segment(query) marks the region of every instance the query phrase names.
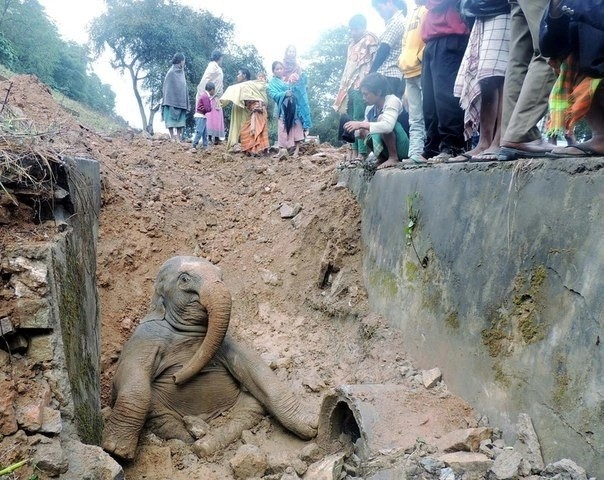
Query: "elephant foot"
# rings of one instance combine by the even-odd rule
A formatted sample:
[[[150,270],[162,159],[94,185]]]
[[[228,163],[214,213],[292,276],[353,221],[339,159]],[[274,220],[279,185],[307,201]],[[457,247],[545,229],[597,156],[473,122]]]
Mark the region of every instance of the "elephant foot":
[[[251,429],[260,422],[264,415],[265,411],[261,404],[249,394],[242,392],[239,397],[236,403],[228,413],[227,422],[224,426],[217,428],[213,431],[194,443],[192,449],[200,458],[210,456],[232,443],[240,438],[243,431]]]
[[[102,446],[103,449],[110,454],[115,457],[126,460],[133,460],[135,456],[138,440],[134,442],[130,441],[125,441],[124,439],[105,434],[103,437]]]
[[[103,431],[102,444],[102,448],[111,455],[126,460],[133,460],[135,456],[138,443],[138,436],[140,429],[131,425],[121,417],[116,417],[111,409],[104,410],[105,420],[105,426]]]
[[[167,440],[172,439],[176,439],[188,444],[194,443],[194,439],[185,427],[183,420],[170,414],[164,414],[148,420],[147,424],[150,430],[161,438]]]
[[[283,426],[301,438],[305,440],[313,438],[317,435],[318,421],[318,415],[314,415],[307,413],[303,413],[296,416],[285,417],[280,419]]]

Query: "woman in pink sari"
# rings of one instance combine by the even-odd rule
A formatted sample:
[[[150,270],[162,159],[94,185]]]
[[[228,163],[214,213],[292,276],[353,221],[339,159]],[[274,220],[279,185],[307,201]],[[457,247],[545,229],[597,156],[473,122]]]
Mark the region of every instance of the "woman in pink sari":
[[[207,122],[207,131],[208,139],[214,141],[214,145],[225,139],[225,127],[223,110],[220,102],[220,98],[224,91],[224,75],[221,67],[223,59],[223,54],[218,50],[214,50],[211,55],[210,61],[202,77],[197,89],[197,99],[203,93],[208,82],[212,82],[215,87],[215,93],[212,99],[212,111],[206,114]]]

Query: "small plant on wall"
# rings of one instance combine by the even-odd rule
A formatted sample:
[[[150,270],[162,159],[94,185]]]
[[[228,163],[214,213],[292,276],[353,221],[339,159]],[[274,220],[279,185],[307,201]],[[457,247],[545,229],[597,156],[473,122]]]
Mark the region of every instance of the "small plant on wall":
[[[411,246],[417,258],[419,263],[423,268],[427,268],[427,258],[421,259],[414,244],[413,236],[419,221],[419,212],[416,206],[416,202],[420,199],[419,195],[416,191],[415,193],[407,195],[407,213],[408,219],[404,231],[407,246]]]

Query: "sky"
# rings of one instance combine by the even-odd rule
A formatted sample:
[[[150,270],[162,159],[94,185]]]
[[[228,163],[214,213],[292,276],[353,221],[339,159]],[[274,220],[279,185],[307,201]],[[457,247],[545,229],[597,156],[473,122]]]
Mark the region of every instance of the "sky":
[[[273,60],[282,58],[286,45],[293,44],[298,48],[298,57],[303,59],[304,55],[318,40],[324,31],[347,24],[351,16],[360,13],[364,14],[368,22],[368,29],[379,35],[384,30],[384,22],[371,6],[371,0],[305,0],[301,2],[285,2],[281,0],[266,0],[255,2],[248,0],[220,0],[212,2],[206,2],[202,0],[181,0],[180,3],[195,9],[204,9],[235,24],[235,39],[239,44],[254,44],[268,67]],[[91,21],[105,11],[104,0],[39,0],[47,15],[55,24],[64,40],[85,44],[88,40],[88,28]],[[92,64],[94,71],[104,83],[110,84],[116,95],[116,113],[125,119],[135,128],[141,128],[142,124],[129,79],[115,71],[109,66],[109,55],[106,54]]]

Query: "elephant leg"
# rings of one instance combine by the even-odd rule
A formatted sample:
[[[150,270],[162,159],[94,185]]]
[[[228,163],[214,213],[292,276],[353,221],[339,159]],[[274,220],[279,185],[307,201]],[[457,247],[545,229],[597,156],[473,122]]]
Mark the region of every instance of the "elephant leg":
[[[200,458],[209,456],[224,448],[241,437],[243,431],[251,429],[260,422],[266,412],[262,405],[253,397],[245,392],[241,392],[236,403],[228,412],[226,424],[217,428],[193,444],[193,450]]]
[[[146,420],[151,402],[151,383],[152,371],[156,355],[159,349],[157,345],[145,345],[145,339],[132,337],[122,352],[113,383],[113,403],[112,408],[104,427],[102,445],[107,452],[121,458],[129,460],[133,459],[135,455],[140,433]]]
[[[148,421],[148,426],[151,431],[160,437],[167,440],[172,439],[177,439],[189,444],[195,440],[185,427],[183,420],[170,413],[156,415]]]
[[[317,436],[318,414],[312,414],[303,406],[299,399],[287,385],[281,381],[256,352],[231,340],[224,350],[225,364],[233,376],[238,379],[255,398],[287,429],[303,439],[309,439]]]

